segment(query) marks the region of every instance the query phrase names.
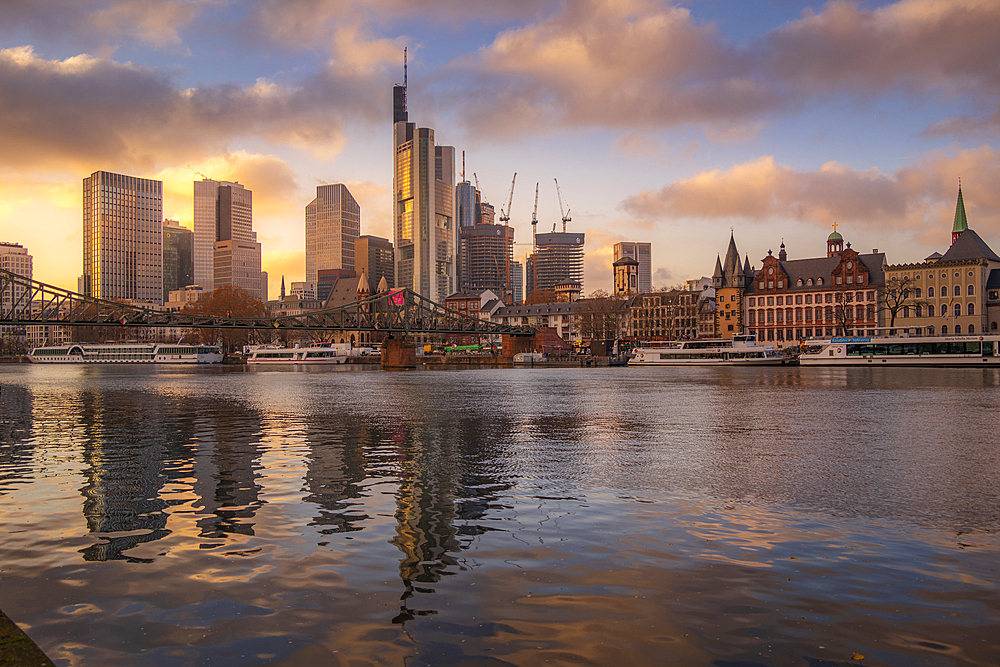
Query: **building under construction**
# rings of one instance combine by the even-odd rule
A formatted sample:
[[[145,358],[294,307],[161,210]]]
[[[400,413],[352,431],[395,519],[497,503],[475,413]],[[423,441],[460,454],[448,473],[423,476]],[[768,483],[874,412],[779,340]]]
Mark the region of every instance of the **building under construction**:
[[[582,289],[584,273],[584,247],[585,237],[584,233],[552,232],[535,235],[535,250],[527,259],[525,280],[526,284],[526,295],[530,296],[535,292],[553,291],[558,283],[571,281],[580,284]]]
[[[514,231],[511,226],[487,224],[477,224],[473,226],[460,228],[460,250],[459,254],[460,268],[460,290],[465,291],[489,289],[509,300],[512,292],[511,278],[509,274],[513,261]]]

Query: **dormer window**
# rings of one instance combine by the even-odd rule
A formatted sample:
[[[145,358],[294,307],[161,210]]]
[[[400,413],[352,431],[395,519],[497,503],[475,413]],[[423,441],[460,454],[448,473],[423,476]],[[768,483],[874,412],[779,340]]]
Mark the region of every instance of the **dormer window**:
[[[803,282],[802,279],[798,279],[796,282],[796,286],[800,286],[799,287],[803,286]]]
[[[812,286],[814,283],[813,279],[809,278],[811,279],[807,279],[807,284],[808,286]]]
[[[823,278],[818,278],[816,279],[816,283],[818,286],[822,286],[824,283]]]

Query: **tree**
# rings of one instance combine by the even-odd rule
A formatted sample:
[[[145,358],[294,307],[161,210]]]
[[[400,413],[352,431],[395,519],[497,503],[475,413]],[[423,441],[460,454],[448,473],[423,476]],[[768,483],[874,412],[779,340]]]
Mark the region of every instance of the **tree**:
[[[927,301],[917,300],[911,297],[915,294],[914,281],[908,276],[893,276],[886,280],[885,289],[880,293],[878,302],[880,312],[888,312],[890,316],[889,329],[895,328],[895,322],[898,315],[903,309],[912,306],[924,306]]]
[[[524,301],[524,305],[533,305],[547,303],[553,303],[557,301],[555,291],[551,289],[534,289],[527,297]]]
[[[201,297],[197,302],[185,306],[184,312],[212,317],[245,319],[250,318],[267,318],[267,312],[263,303],[256,294],[237,286],[224,285]],[[195,334],[204,342],[218,342],[223,346],[224,352],[230,352],[247,344],[259,342],[261,338],[259,332],[249,329],[202,329]]]
[[[611,295],[602,290],[596,290],[588,298],[579,300],[576,307],[576,315],[578,319],[581,337],[586,340],[611,340],[620,338],[625,334],[628,311],[628,300],[625,296]]]

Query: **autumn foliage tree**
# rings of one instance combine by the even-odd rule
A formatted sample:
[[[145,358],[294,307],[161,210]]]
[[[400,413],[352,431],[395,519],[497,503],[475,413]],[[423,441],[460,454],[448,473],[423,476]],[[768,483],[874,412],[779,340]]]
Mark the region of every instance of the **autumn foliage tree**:
[[[256,294],[240,287],[231,285],[224,285],[203,296],[196,302],[185,307],[184,312],[192,314],[229,319],[254,319],[267,317],[266,307]],[[259,342],[261,338],[260,332],[250,329],[213,328],[196,330],[192,334],[198,336],[202,342],[221,344],[226,353],[241,349],[243,345]]]

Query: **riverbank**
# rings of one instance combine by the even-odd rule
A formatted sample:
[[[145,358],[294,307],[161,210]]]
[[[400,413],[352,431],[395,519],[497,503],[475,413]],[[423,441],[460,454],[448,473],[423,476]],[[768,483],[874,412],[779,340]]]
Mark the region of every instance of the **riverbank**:
[[[20,628],[0,610],[0,667],[54,667],[54,664]]]

